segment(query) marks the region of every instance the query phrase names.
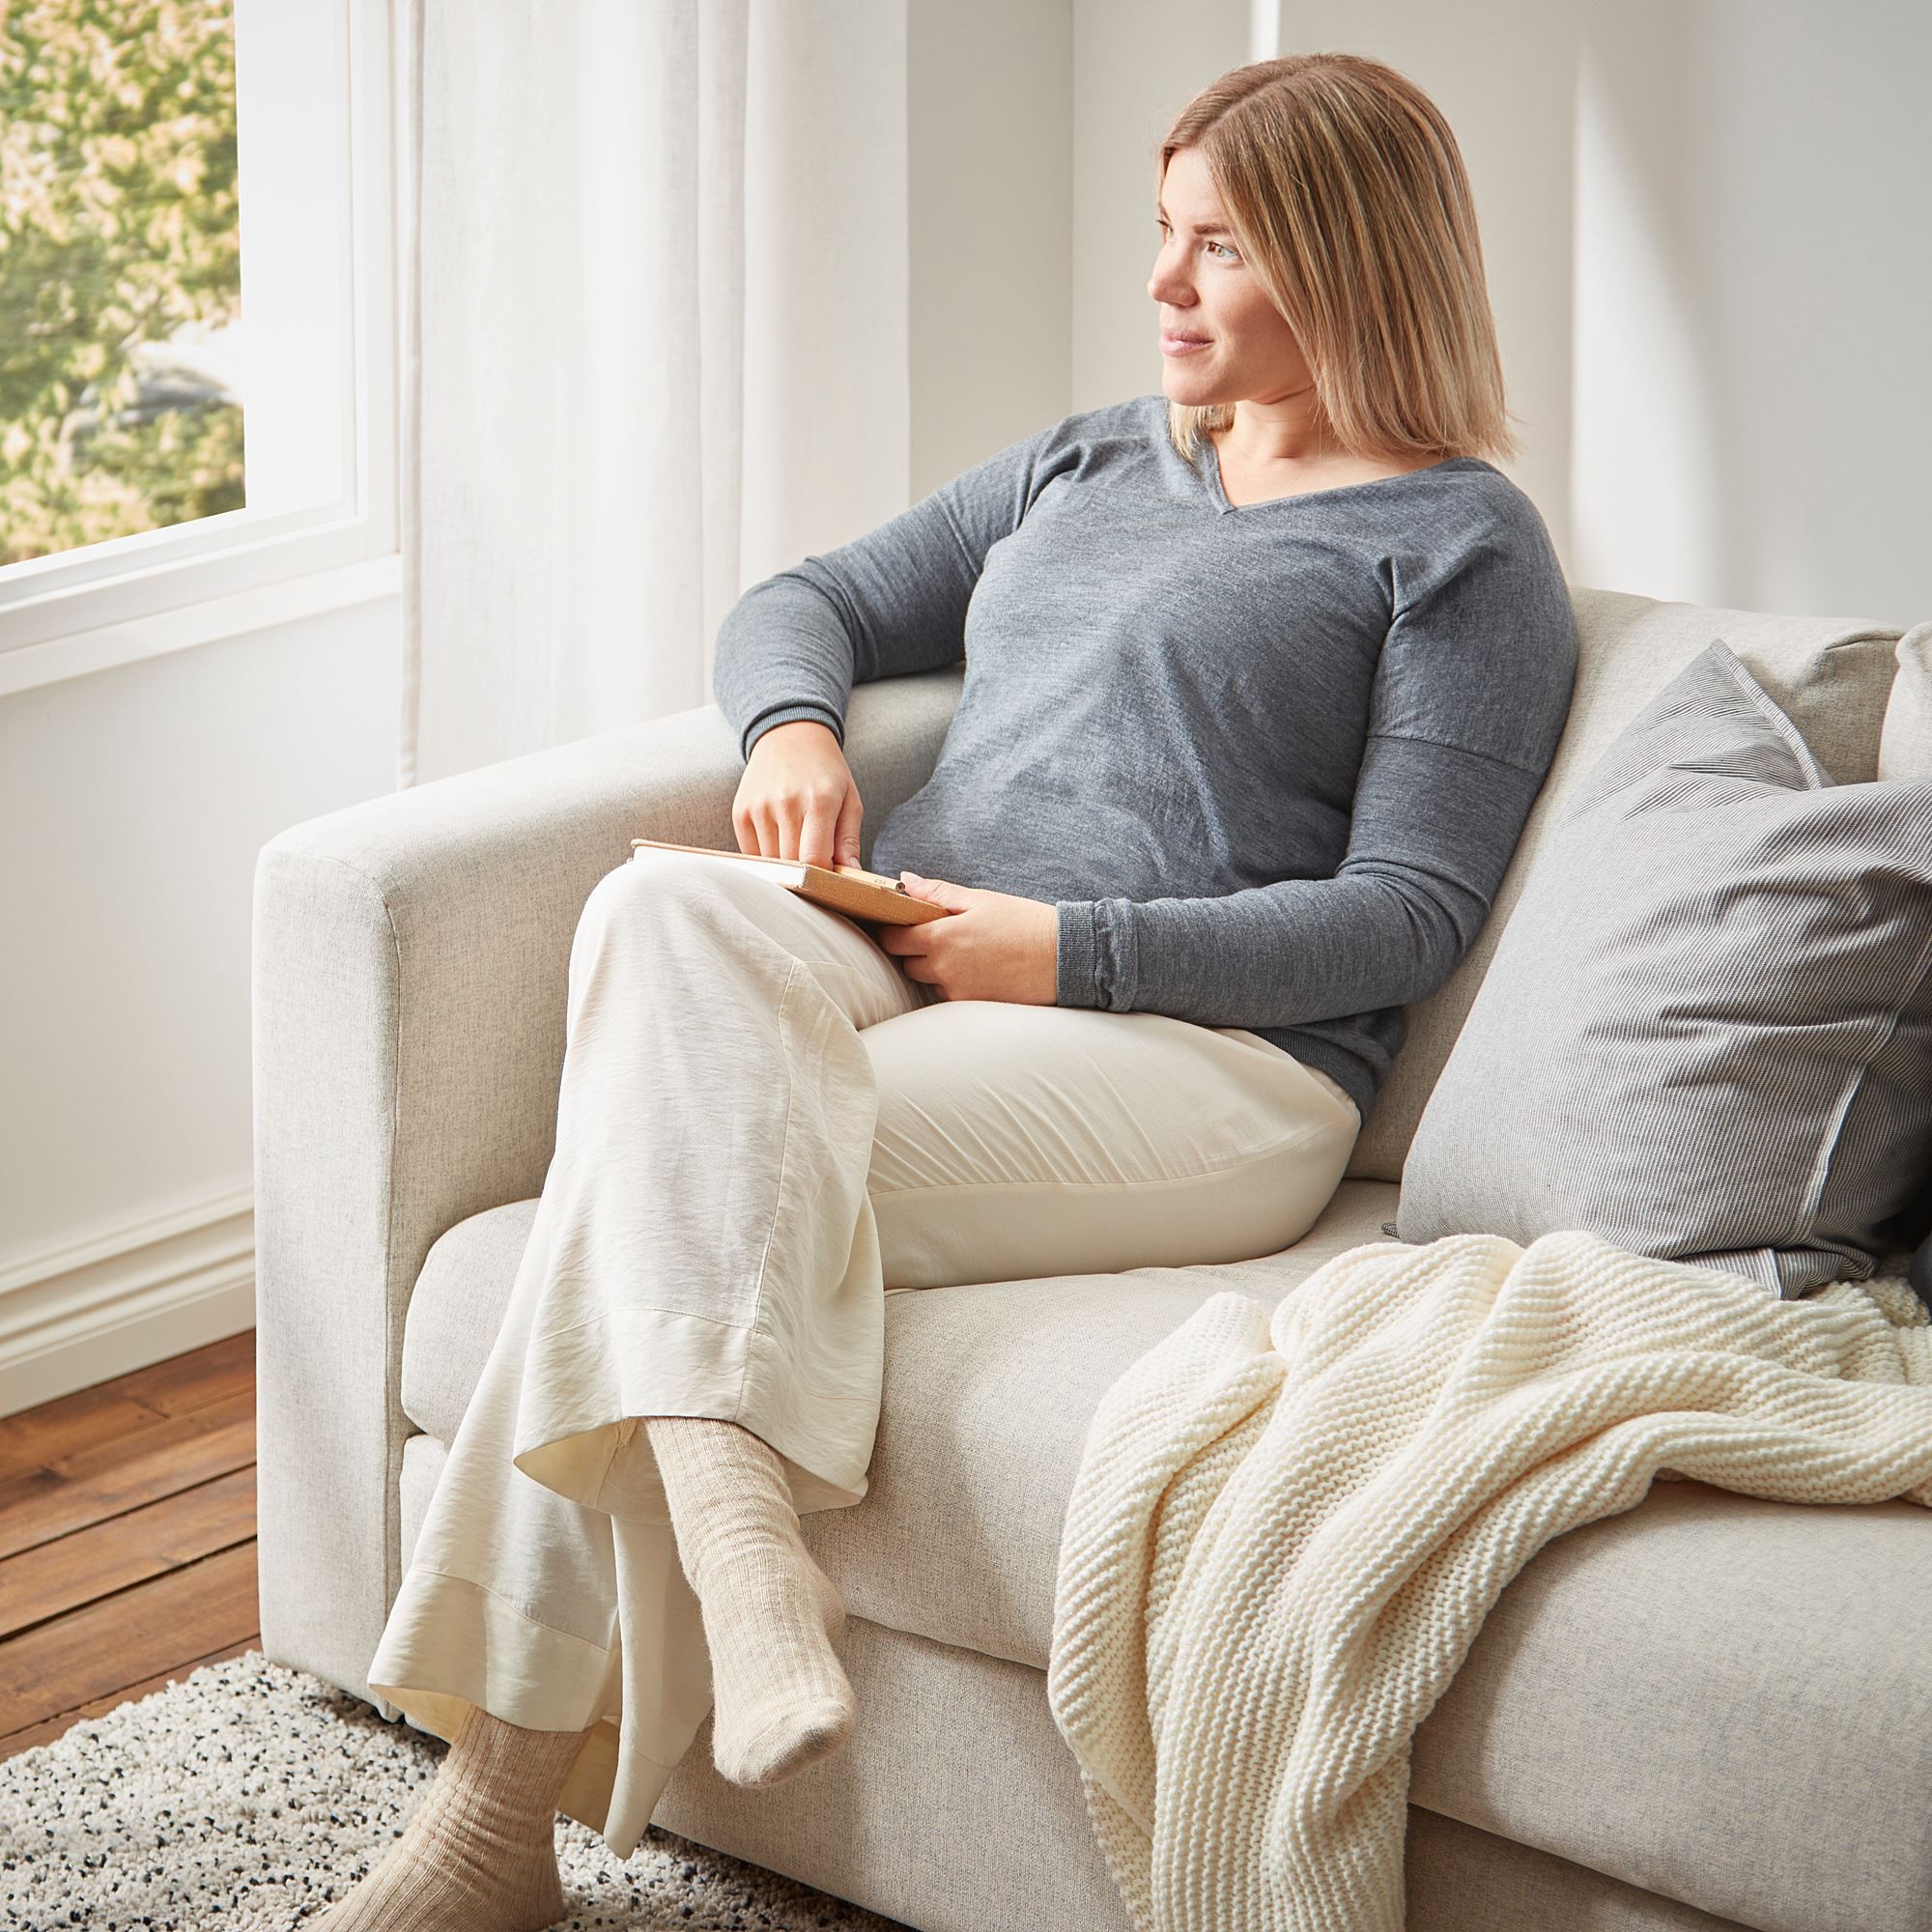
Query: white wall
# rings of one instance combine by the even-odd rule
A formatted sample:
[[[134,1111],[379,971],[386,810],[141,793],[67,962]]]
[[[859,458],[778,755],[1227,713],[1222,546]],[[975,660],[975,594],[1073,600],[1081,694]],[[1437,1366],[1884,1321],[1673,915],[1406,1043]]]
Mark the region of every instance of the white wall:
[[[1573,575],[1587,582],[1725,606],[1865,617],[1904,626],[1932,614],[1932,127],[1924,98],[1932,64],[1932,10],[1919,0],[1854,0],[1828,8],[1797,0],[1628,0],[1588,9],[1580,43]]]
[[[970,7],[913,0],[908,20],[910,232],[911,499],[916,500],[966,469],[1068,411],[1073,244],[1072,14],[1066,0],[978,0]]]
[[[7,941],[0,952],[0,1415],[253,1325],[249,941],[253,869],[259,848],[291,824],[394,788],[401,620],[395,598],[14,694],[0,702],[0,890]]]
[[[1244,0],[994,0],[971,10],[914,0],[911,22],[914,495],[1067,411],[1160,387],[1150,303],[1151,148],[1176,110],[1207,79],[1272,46],[1366,50],[1408,71],[1443,104],[1468,158],[1523,457],[1513,471],[1541,506],[1575,582],[1697,601],[1907,622],[1932,615],[1932,395],[1923,346],[1932,295],[1925,215],[1932,140],[1918,94],[1932,62],[1932,11],[1908,0],[1815,7],[1790,0],[1493,0],[1452,8],[1407,0],[1281,0],[1278,23]],[[394,787],[400,629],[393,600],[0,698],[0,1413],[250,1325],[248,922],[255,853],[286,826]]]

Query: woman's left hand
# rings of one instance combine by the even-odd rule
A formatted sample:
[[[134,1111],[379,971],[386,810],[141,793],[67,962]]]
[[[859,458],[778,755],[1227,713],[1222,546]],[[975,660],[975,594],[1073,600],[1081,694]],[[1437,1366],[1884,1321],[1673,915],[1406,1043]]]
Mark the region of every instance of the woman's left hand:
[[[1054,903],[987,890],[973,889],[901,870],[900,879],[909,895],[950,908],[948,916],[912,924],[874,923],[880,947],[903,959],[903,970],[914,980],[937,985],[946,1000],[986,1000],[1047,1005],[1056,1004],[1058,916]]]

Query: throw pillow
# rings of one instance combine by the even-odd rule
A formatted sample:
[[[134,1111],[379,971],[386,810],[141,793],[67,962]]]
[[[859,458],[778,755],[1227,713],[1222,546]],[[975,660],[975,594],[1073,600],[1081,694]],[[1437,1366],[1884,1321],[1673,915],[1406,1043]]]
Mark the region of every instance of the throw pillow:
[[[1423,1113],[1405,1167],[1395,1227],[1406,1242],[1489,1231],[1524,1244],[1554,1229],[1586,1229],[1635,1252],[1740,1274],[1785,1297],[1837,1279],[1868,1279],[1887,1247],[1877,1232],[1918,1189],[1932,1121],[1932,778],[1834,784],[1786,716],[1721,639],[1714,641],[1639,712],[1568,798],[1497,945],[1480,990]]]
[[[1883,722],[1876,775],[1879,779],[1932,778],[1932,621],[1915,626],[1900,637],[1895,647],[1895,671]]]
[[[1883,720],[1876,776],[1881,779],[1932,778],[1932,621],[1912,627],[1899,638],[1894,650],[1895,671]],[[1895,1236],[1907,1245],[1919,1244],[1909,1264],[1908,1277],[1920,1297],[1932,1305],[1932,1150],[1921,1161],[1918,1197],[1903,1217]]]

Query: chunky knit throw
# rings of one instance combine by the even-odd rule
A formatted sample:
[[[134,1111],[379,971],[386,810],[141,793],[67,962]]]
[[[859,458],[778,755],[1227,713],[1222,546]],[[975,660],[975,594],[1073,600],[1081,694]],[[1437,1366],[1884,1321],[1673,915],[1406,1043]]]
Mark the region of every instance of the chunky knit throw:
[[[1096,1837],[1140,1932],[1394,1932],[1403,1925],[1409,1747],[1509,1580],[1554,1536],[1640,1503],[1654,1479],[1687,1478],[1790,1503],[1932,1502],[1932,1326],[1903,1279],[1838,1283],[1782,1302],[1742,1276],[1637,1256],[1581,1230],[1518,1243],[1486,1234],[1361,1245],[1327,1262],[1270,1315],[1247,1295],[1219,1293],[1115,1381],[1093,1420],[1065,1525],[1047,1682],[1054,1719],[1077,1759]]]

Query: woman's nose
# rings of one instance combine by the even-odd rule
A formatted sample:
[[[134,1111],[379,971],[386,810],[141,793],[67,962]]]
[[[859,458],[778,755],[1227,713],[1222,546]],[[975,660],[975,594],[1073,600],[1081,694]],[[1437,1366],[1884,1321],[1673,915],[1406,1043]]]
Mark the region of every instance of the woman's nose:
[[[1191,292],[1183,277],[1179,276],[1157,263],[1147,286],[1150,297],[1157,301],[1165,301],[1174,306],[1187,306],[1191,301]]]

